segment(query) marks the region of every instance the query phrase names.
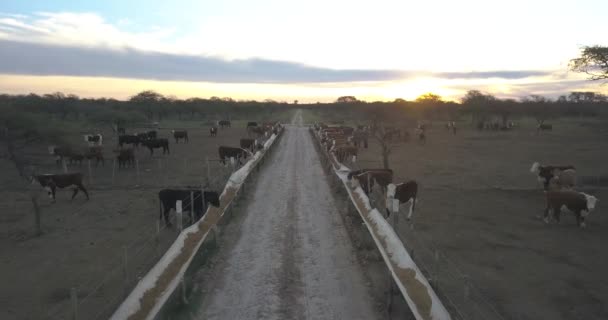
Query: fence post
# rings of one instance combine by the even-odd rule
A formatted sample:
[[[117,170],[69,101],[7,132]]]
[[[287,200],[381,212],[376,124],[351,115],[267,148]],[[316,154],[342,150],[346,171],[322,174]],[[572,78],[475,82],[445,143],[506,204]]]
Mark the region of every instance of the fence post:
[[[181,200],[177,200],[176,203],[176,217],[178,228],[177,228],[180,234],[183,228],[182,220],[182,202]]]
[[[64,173],[68,173],[67,162],[66,164],[65,158],[62,158],[62,166]]]
[[[128,292],[129,285],[128,272],[128,247],[125,245],[123,245],[123,262],[124,282],[124,290],[125,296]]]
[[[72,304],[73,312],[73,320],[77,320],[78,318],[78,304],[77,289],[74,287],[72,287],[70,291],[71,300]]]

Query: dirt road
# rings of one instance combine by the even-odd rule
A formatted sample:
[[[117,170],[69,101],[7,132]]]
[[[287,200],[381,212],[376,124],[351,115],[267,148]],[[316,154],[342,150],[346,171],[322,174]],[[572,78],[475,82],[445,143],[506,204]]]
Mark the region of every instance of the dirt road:
[[[205,283],[199,283],[203,296],[197,303],[200,308],[192,313],[199,319],[374,319],[379,318],[346,230],[343,225],[307,128],[290,125],[281,141],[277,152],[270,159],[271,163],[260,176],[250,200],[242,211],[245,216],[240,222],[238,235],[225,235],[225,237],[237,236],[232,246],[220,249],[218,261],[211,269]],[[292,124],[302,124],[301,113],[297,112]]]

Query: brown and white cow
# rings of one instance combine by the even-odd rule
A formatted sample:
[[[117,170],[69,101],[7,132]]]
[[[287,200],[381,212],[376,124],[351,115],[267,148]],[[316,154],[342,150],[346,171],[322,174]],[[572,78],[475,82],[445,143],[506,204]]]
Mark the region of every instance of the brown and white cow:
[[[357,147],[353,146],[345,145],[341,145],[337,147],[336,146],[334,150],[337,160],[343,164],[345,160],[350,158],[352,162],[356,162],[356,158],[358,154],[358,150]]]
[[[52,174],[34,175],[32,178],[32,184],[36,181],[45,189],[46,189],[49,197],[54,203],[56,199],[56,188],[64,188],[74,186],[72,197],[73,200],[80,189],[85,193],[87,200],[89,199],[89,195],[87,191],[82,182],[83,180],[83,173],[66,173],[64,174]]]
[[[387,187],[393,180],[393,171],[390,169],[359,169],[361,170],[352,171],[348,173],[347,178],[351,181],[351,185],[353,185],[353,177],[355,181],[356,180],[366,194],[370,193],[375,183],[379,184],[385,193]]]
[[[566,208],[575,214],[577,221],[577,223],[581,228],[586,226],[585,220],[589,213],[594,210],[598,201],[596,197],[584,193],[571,190],[562,190],[556,191],[550,190],[545,193],[546,206],[544,214],[544,219],[545,223],[549,223],[549,212],[553,210],[553,216],[559,224],[560,220],[561,208]]]

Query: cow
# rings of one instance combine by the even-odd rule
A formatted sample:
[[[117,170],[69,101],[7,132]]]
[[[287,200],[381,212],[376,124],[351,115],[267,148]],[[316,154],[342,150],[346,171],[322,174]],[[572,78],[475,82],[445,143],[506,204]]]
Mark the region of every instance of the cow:
[[[84,135],[84,139],[86,143],[87,142],[89,146],[101,146],[103,141],[103,136],[100,134],[86,134],[88,135]]]
[[[87,200],[89,200],[89,195],[87,191],[82,183],[83,179],[83,173],[66,173],[62,174],[50,174],[36,175],[32,177],[32,184],[36,181],[45,189],[46,189],[49,197],[54,203],[56,199],[56,188],[64,188],[74,186],[72,197],[72,201],[80,189],[82,190],[86,196]]]
[[[597,202],[598,201],[596,197],[584,193],[571,190],[564,190],[556,191],[550,190],[545,193],[546,206],[543,219],[545,223],[549,223],[549,212],[553,210],[553,216],[558,223],[560,222],[560,213],[562,208],[564,207],[571,211],[575,214],[579,227],[585,227],[586,225],[585,220],[588,214],[593,210],[594,210]]]
[[[163,218],[167,227],[171,227],[171,223],[169,220],[169,212],[171,209],[176,210],[176,201],[182,201],[182,207],[184,211],[193,211],[193,214],[196,220],[200,219],[204,215],[206,207],[210,204],[215,207],[219,207],[220,205],[218,193],[213,191],[202,191],[199,189],[163,189],[158,194],[160,206],[160,214],[159,219]]]
[[[255,152],[258,147],[256,143],[258,141],[254,139],[250,139],[242,138],[244,139],[240,139],[240,146],[241,148],[250,150],[251,152]]]
[[[257,127],[258,125],[258,123],[256,122],[248,122],[246,128],[249,129],[251,127]]]
[[[356,158],[358,153],[358,149],[354,146],[343,145],[335,148],[335,152],[337,160],[341,163],[345,163],[343,162],[350,157],[352,161],[352,162],[356,162]]]
[[[87,149],[84,155],[85,158],[89,160],[95,159],[96,161],[96,166],[98,166],[100,162],[104,165],[105,165],[105,160],[103,154],[103,148],[99,146],[92,146]]]
[[[135,146],[136,147],[138,147],[141,141],[139,137],[136,135],[120,135],[118,138],[118,143],[121,148],[122,148],[124,144],[131,144]]]
[[[184,130],[172,130],[172,132],[176,142],[177,145],[179,141],[179,139],[184,139],[184,140],[187,144],[189,141],[188,135],[188,131]]]
[[[85,159],[85,155],[80,153],[71,153],[67,156],[69,164],[72,165],[78,163],[78,165],[82,165],[82,161]]]
[[[409,221],[415,209],[416,199],[417,201],[418,186],[417,182],[412,180],[404,183],[398,184],[392,184],[392,183],[387,186],[387,199],[395,199],[399,201],[399,205],[406,203],[410,203],[409,211],[407,216],[407,220]],[[389,208],[390,204],[387,200],[387,218],[390,217],[390,212]]]
[[[147,147],[150,151],[150,155],[152,156],[153,154],[153,150],[157,148],[162,148],[163,150],[163,154],[170,153],[169,147],[169,143],[168,139],[164,138],[160,138],[158,139],[151,139],[141,142],[143,146]]]
[[[226,159],[227,160],[231,158],[235,158],[237,162],[240,166],[241,162],[242,164],[241,159],[246,159],[248,155],[249,154],[247,150],[241,148],[237,148],[225,146],[220,146],[218,149],[219,156],[221,164],[227,165]]]
[[[537,128],[537,131],[552,131],[552,125],[550,124],[539,124]]]
[[[230,120],[219,120],[217,124],[220,128],[231,127],[231,123]]]
[[[363,131],[355,131],[352,137],[352,141],[356,148],[362,146],[367,149],[368,147],[368,133]]]
[[[116,151],[117,153],[117,159],[119,168],[125,168],[128,166],[134,167],[135,165],[135,161],[134,150],[130,148],[126,149],[120,149]]]
[[[210,136],[213,137],[217,136],[218,128],[216,127],[210,127],[209,132],[210,130]]]
[[[568,177],[576,174],[576,169],[574,166],[570,165],[555,166],[551,165],[544,166],[539,164],[538,162],[534,162],[529,172],[537,174],[538,181],[542,183],[545,191],[549,189],[550,182],[554,177],[558,177],[562,175],[562,172],[568,171],[563,177],[564,179],[558,183],[561,185],[562,184],[566,186],[572,183],[571,187],[573,187],[575,182]]]
[[[136,135],[139,139],[140,143],[146,140],[150,140],[158,138],[157,137],[157,131],[153,130],[151,131],[149,131],[141,133],[137,133]]]
[[[118,135],[125,135],[126,133],[126,129],[123,127],[117,127],[116,131]]]
[[[358,181],[359,184],[367,195],[373,189],[374,181],[376,181],[380,186],[384,192],[389,184],[392,183],[393,177],[393,171],[390,169],[359,169],[361,170],[352,171],[346,176],[350,181],[353,178]]]
[[[423,126],[421,126],[416,130],[417,132],[419,143],[424,144],[426,143],[426,136],[425,127]]]

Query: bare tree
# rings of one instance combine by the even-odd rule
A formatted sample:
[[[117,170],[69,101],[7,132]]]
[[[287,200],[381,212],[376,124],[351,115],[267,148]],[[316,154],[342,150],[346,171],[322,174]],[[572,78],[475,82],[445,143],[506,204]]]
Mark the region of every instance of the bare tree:
[[[608,80],[608,47],[598,46],[584,46],[582,50],[580,57],[571,60],[569,64],[570,70],[587,74],[589,80]]]

